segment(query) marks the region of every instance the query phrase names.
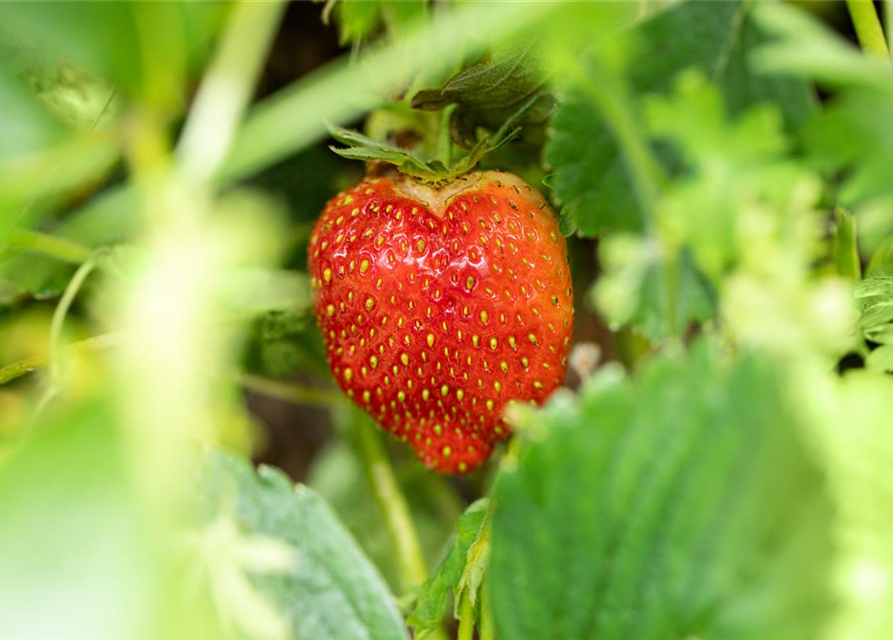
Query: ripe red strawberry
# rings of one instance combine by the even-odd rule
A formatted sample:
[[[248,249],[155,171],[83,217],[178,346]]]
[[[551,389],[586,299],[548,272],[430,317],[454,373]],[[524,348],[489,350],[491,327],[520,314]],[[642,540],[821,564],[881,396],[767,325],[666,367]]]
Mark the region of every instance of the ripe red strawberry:
[[[572,289],[565,244],[553,214],[540,194],[514,175],[491,171],[470,173],[437,190],[403,175],[367,180],[333,198],[325,208],[310,239],[309,269],[314,293],[316,315],[326,341],[329,366],[342,389],[388,431],[411,444],[426,466],[447,473],[467,473],[489,457],[495,442],[508,434],[500,413],[508,400],[543,402],[564,380],[573,320]]]

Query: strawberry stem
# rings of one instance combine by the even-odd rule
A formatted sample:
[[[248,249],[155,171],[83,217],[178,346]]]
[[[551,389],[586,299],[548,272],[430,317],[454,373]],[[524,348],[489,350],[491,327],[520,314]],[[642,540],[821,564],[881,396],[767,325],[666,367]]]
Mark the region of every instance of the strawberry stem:
[[[44,409],[60,391],[62,386],[63,359],[61,342],[64,323],[70,308],[87,278],[96,266],[95,259],[91,257],[79,266],[66,288],[54,311],[51,321],[49,343],[49,383],[41,395],[34,415],[40,415]]]
[[[495,640],[495,625],[493,617],[491,600],[489,588],[489,575],[485,576],[480,595],[481,607],[481,617],[479,633],[480,640]]]
[[[356,439],[361,459],[376,502],[384,518],[397,560],[402,592],[409,592],[422,584],[428,576],[417,533],[407,503],[376,429],[368,421],[357,418],[354,422],[356,426]]]
[[[18,378],[43,368],[49,363],[49,355],[44,353],[34,355],[19,361],[0,367],[0,385],[8,383]],[[73,351],[86,351],[101,350],[119,344],[122,337],[120,333],[106,333],[65,345],[62,349],[69,349]]]
[[[452,164],[452,141],[450,131],[450,123],[451,117],[457,106],[455,103],[444,108],[441,115],[438,132],[436,157],[442,163],[444,167],[450,167]]]
[[[459,624],[457,636],[457,640],[473,640],[474,621],[474,609],[469,594],[466,592],[462,594],[459,613]]]
[[[329,408],[340,403],[344,396],[338,391],[300,386],[293,383],[284,382],[247,373],[240,376],[239,381],[243,388],[267,397],[301,405],[308,405]]]

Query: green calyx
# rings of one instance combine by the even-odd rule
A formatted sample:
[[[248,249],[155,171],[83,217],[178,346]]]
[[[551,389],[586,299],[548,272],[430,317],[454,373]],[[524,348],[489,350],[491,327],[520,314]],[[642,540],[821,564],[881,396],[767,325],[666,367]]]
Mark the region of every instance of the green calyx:
[[[513,139],[520,131],[519,123],[534,104],[536,95],[518,109],[494,134],[481,137],[473,147],[462,157],[447,166],[443,161],[436,159],[425,159],[410,150],[387,143],[374,140],[358,132],[329,126],[330,135],[345,147],[330,146],[331,150],[342,157],[370,162],[379,161],[394,165],[400,172],[410,176],[422,183],[437,187],[451,182],[460,176],[472,171],[483,157],[488,153],[498,149]]]

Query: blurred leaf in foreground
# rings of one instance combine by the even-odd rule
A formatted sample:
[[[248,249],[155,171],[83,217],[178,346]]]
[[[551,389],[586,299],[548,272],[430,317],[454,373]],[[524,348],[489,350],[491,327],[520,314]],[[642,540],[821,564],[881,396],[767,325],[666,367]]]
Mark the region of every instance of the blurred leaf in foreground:
[[[141,517],[121,451],[121,442],[108,408],[99,404],[81,406],[52,421],[42,421],[12,456],[0,463],[0,638],[129,638],[161,635],[164,617],[158,612],[160,577],[147,535],[149,523]]]
[[[709,343],[702,342],[684,359],[663,358],[650,362],[636,381],[625,381],[615,369],[605,369],[584,387],[578,400],[569,395],[556,397],[546,409],[531,415],[516,466],[506,468],[497,480],[490,570],[495,621],[501,640],[694,637],[705,638],[810,638],[818,635],[831,609],[830,577],[832,517],[823,479],[801,444],[797,418],[785,401],[781,376],[766,362],[753,356],[736,363],[721,360]]]
[[[222,15],[223,3],[161,3],[153,5],[134,3],[106,3],[79,5],[63,2],[7,3],[0,7],[0,41],[13,42],[76,65],[121,87],[125,93],[138,95],[166,107],[182,107],[185,103],[184,82],[189,72],[205,55],[210,38]]]
[[[218,526],[221,517],[230,518],[229,531],[237,531],[242,540],[260,541],[273,554],[261,555],[279,560],[287,557],[280,551],[290,547],[293,562],[273,567],[260,561],[252,571],[250,562],[243,565],[251,578],[251,582],[284,620],[293,637],[320,640],[343,640],[347,638],[367,638],[371,640],[405,640],[407,636],[401,616],[384,581],[325,502],[308,487],[294,485],[281,471],[262,466],[256,473],[250,463],[208,448],[204,463],[196,479],[196,501],[191,510],[191,527],[199,531]],[[238,611],[246,603],[237,599],[221,603],[225,608],[218,613],[252,622],[252,611]]]
[[[893,378],[864,371],[849,371],[842,379],[827,376],[823,370],[819,375],[804,375],[798,388],[800,403],[814,413],[810,423],[811,432],[816,438],[817,449],[828,472],[829,483],[838,511],[835,533],[839,550],[835,585],[842,601],[825,638],[885,638],[893,627],[893,514],[885,506],[893,502],[893,480],[889,471],[893,457],[893,440],[890,429],[890,417],[893,413]]]

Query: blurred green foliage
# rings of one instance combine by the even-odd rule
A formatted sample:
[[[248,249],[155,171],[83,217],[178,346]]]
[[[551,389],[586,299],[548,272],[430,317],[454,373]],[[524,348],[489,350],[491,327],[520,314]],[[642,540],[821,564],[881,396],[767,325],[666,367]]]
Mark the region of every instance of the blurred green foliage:
[[[637,111],[634,95],[648,96],[668,90],[679,72],[698,68],[721,92],[734,114],[761,102],[773,102],[791,125],[802,124],[815,108],[804,82],[755,76],[750,69],[749,53],[763,38],[752,21],[749,2],[711,2],[705,4],[685,3],[671,10],[658,13],[624,34],[619,46],[595,43],[577,71],[559,74],[560,106],[552,120],[554,131],[545,149],[544,160],[554,171],[555,196],[563,203],[562,217],[570,218],[574,227],[590,237],[604,231],[642,229],[648,213],[640,210],[624,166],[623,153],[598,110],[592,110],[592,83],[608,83],[611,91],[627,91],[633,94],[625,108]],[[663,171],[671,176],[680,170],[672,154],[661,154]]]

